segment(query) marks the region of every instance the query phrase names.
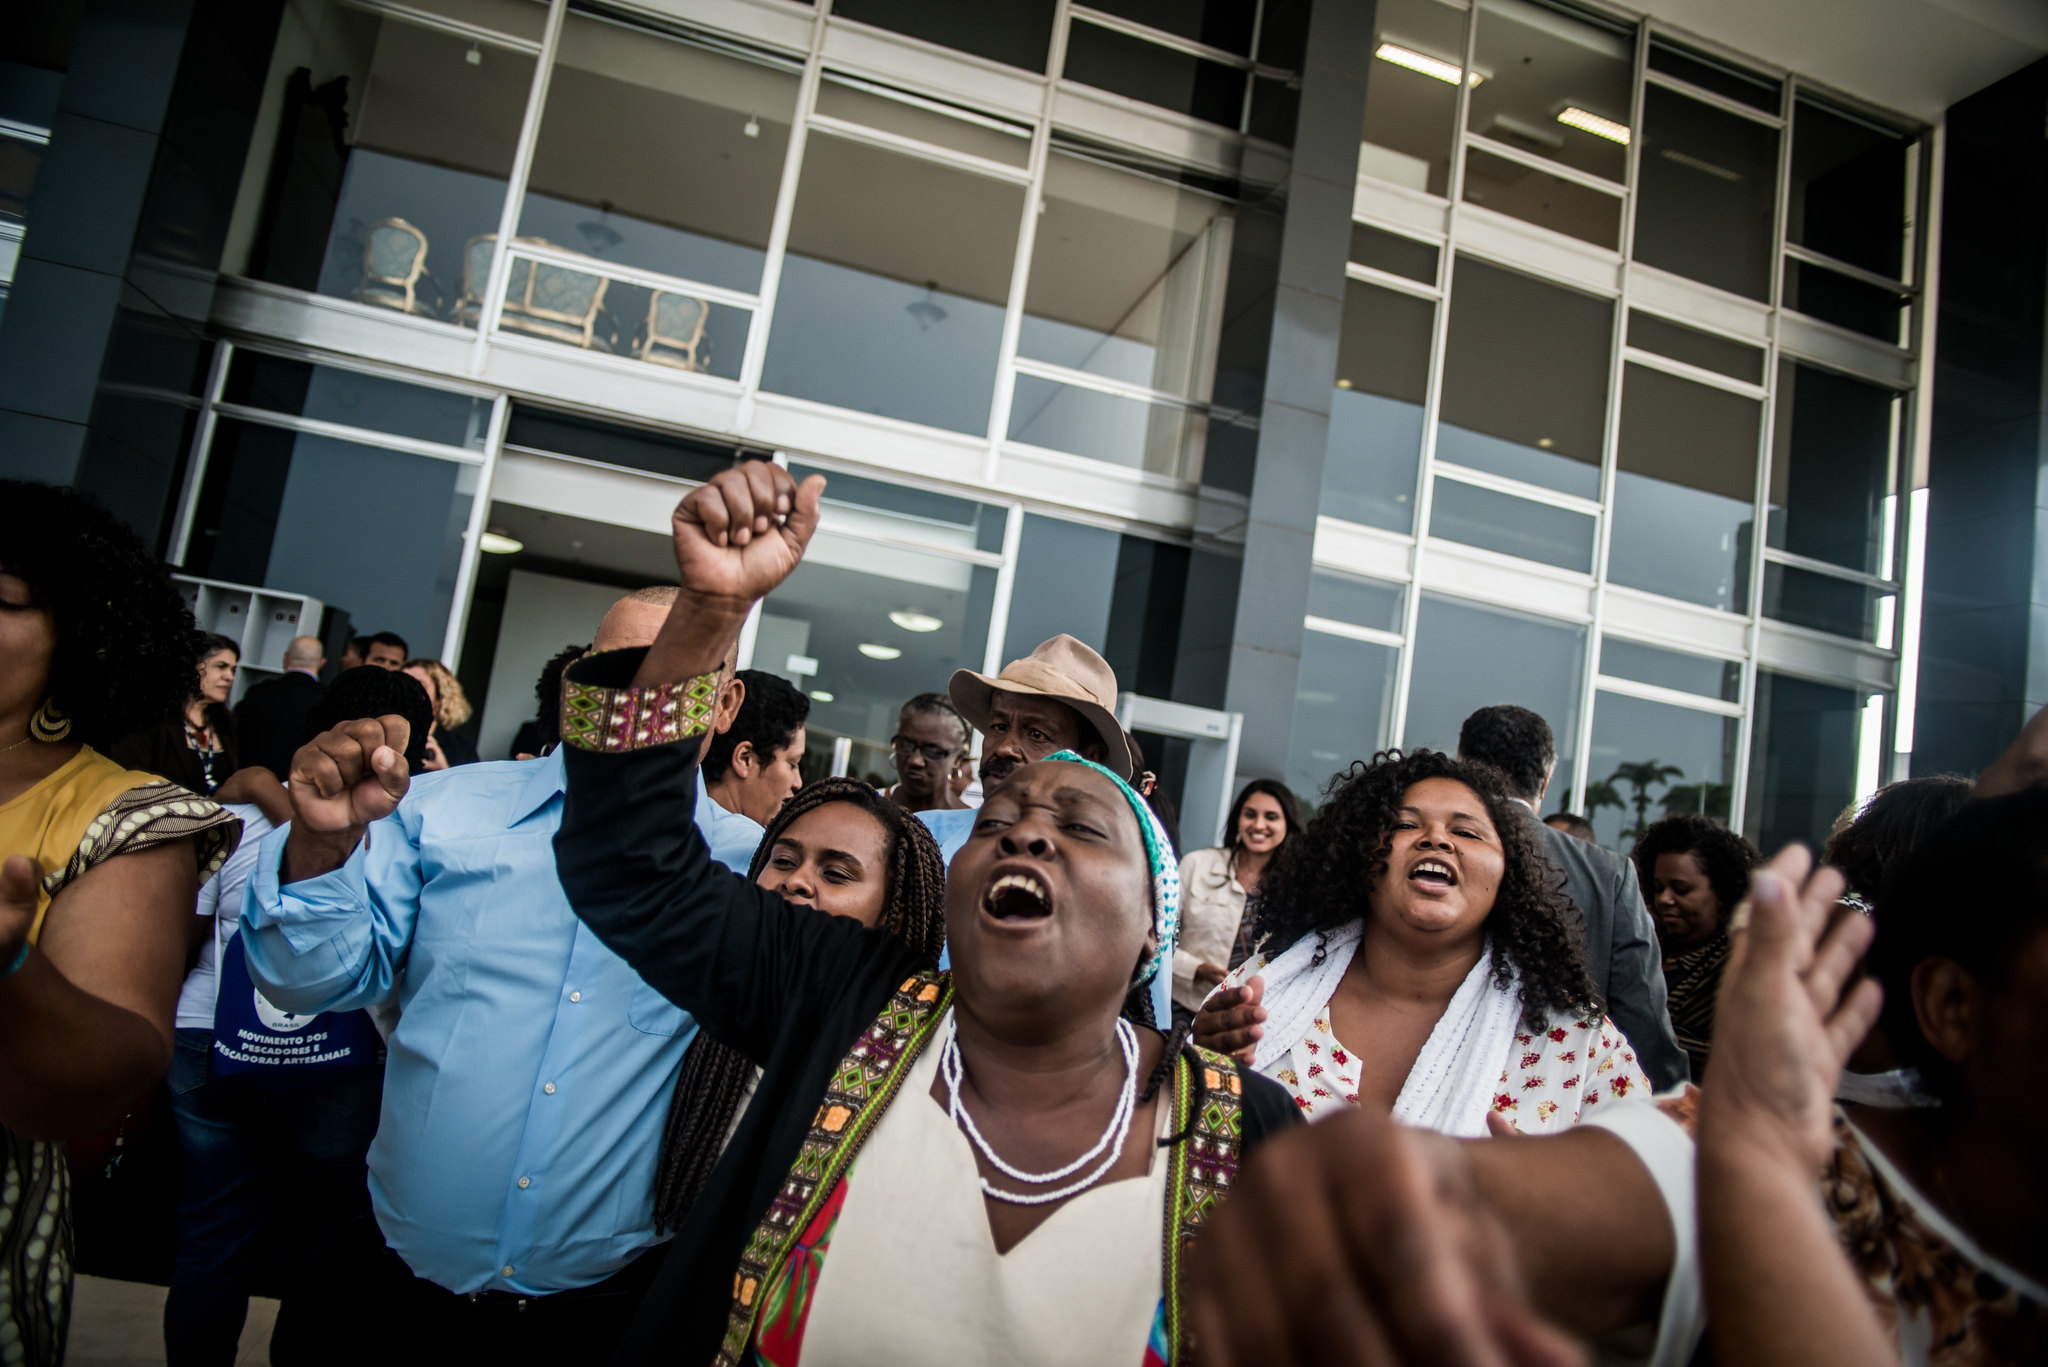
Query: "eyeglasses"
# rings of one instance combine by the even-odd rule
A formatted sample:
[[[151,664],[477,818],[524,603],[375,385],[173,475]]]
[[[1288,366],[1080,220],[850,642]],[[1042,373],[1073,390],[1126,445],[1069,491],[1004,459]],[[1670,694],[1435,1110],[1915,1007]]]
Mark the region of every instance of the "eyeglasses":
[[[899,735],[892,738],[891,745],[895,756],[899,761],[908,760],[914,754],[921,753],[928,764],[936,767],[944,765],[960,752],[957,747],[950,748],[916,742]]]

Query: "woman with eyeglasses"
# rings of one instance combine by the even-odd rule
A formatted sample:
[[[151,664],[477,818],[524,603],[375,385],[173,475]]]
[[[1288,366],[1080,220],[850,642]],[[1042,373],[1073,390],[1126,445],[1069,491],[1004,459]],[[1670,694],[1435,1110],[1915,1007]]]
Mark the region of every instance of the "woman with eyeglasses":
[[[885,795],[909,811],[956,810],[966,806],[952,781],[958,763],[970,747],[971,728],[943,693],[923,693],[907,701],[900,710],[898,729],[890,744],[899,782],[885,790]]]

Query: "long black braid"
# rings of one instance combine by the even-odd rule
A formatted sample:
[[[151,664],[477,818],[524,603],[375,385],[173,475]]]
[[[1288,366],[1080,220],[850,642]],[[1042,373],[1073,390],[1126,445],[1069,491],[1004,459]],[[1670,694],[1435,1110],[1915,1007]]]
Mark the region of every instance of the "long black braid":
[[[888,837],[887,885],[881,927],[908,944],[926,967],[936,965],[944,943],[945,864],[937,844],[921,821],[865,784],[852,778],[825,778],[810,785],[788,800],[768,825],[749,867],[749,877],[757,881],[778,839],[800,816],[833,802],[849,802],[878,819]],[[730,1047],[700,1034],[685,1056],[666,1122],[654,1193],[656,1227],[665,1230],[678,1228],[701,1194],[719,1158],[754,1073],[755,1062]]]

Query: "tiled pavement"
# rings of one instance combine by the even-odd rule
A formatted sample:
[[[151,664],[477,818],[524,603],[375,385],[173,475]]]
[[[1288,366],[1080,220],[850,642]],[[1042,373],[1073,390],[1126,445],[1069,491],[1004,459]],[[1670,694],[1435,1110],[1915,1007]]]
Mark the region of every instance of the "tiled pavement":
[[[165,1289],[155,1285],[82,1276],[77,1280],[65,1367],[161,1367],[166,1362],[161,1331]],[[235,1367],[269,1367],[268,1345],[278,1306],[275,1300],[252,1298]]]

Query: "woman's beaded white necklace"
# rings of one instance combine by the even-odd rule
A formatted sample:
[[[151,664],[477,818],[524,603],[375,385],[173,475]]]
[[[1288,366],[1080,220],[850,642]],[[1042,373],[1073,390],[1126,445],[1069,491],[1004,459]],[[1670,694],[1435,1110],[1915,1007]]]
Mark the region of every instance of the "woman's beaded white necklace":
[[[1109,1148],[1108,1157],[1087,1176],[1062,1188],[1038,1193],[1012,1192],[992,1185],[984,1176],[979,1179],[985,1196],[1017,1204],[1036,1205],[1064,1199],[1095,1185],[1120,1159],[1135,1111],[1139,1054],[1135,1029],[1124,1019],[1116,1021],[1117,1035],[1126,1063],[1126,1075],[1116,1108],[1103,1135],[1089,1150],[1061,1168],[1043,1174],[1024,1171],[1001,1159],[985,1139],[960,1101],[964,1072],[957,1040],[957,1023],[949,1018],[940,1059],[941,1073],[949,1092],[949,1115],[995,1168],[1019,1182],[1040,1186],[1069,1177]]]

